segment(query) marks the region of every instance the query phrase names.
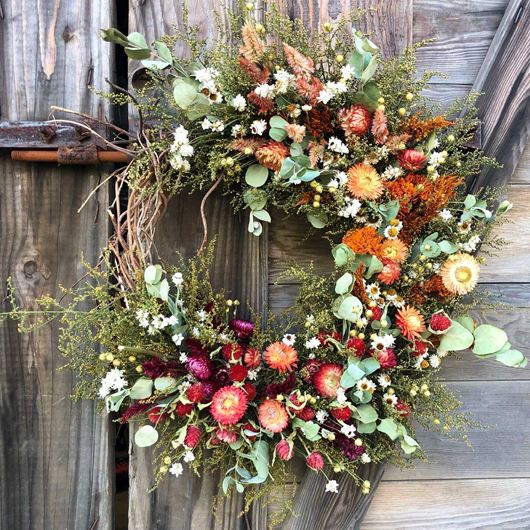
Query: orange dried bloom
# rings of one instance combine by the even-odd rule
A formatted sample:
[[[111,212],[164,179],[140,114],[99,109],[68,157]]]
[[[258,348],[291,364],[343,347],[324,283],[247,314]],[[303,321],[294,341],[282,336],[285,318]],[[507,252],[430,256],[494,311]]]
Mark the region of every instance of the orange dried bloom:
[[[298,355],[295,349],[281,342],[276,342],[269,345],[266,349],[264,354],[264,358],[268,366],[282,373],[289,372],[295,367],[298,360]]]
[[[271,141],[266,144],[258,148],[255,153],[256,158],[260,164],[274,171],[279,171],[283,162],[289,155],[289,149],[282,142]]]
[[[247,96],[247,100],[254,105],[257,109],[259,114],[271,114],[275,107],[274,101],[268,98],[264,98],[258,95],[256,92],[252,91]]]
[[[405,243],[398,238],[392,240],[386,239],[382,245],[381,255],[383,259],[388,259],[394,261],[398,263],[403,263],[407,256],[408,252],[408,248]]]
[[[372,122],[371,131],[374,137],[375,142],[380,145],[385,143],[388,139],[389,133],[387,125],[387,120],[386,116],[383,111],[377,109],[374,113]]]
[[[349,246],[356,254],[366,254],[375,256],[379,258],[383,256],[383,240],[382,236],[378,234],[375,228],[371,226],[366,226],[364,227],[350,230],[343,237],[342,242]]]
[[[261,68],[260,67],[243,56],[239,56],[239,63],[242,70],[257,84],[266,83],[270,75],[270,71],[265,67]]]
[[[308,79],[304,77],[298,77],[296,80],[296,84],[298,92],[302,97],[306,98],[311,105],[317,104],[319,95],[324,86],[320,80],[316,77],[312,77]]]
[[[314,71],[314,63],[312,59],[303,55],[297,50],[291,46],[286,43],[283,43],[283,46],[287,61],[289,65],[293,71],[297,76],[305,77],[309,77]]]
[[[278,433],[282,431],[287,427],[289,419],[285,406],[277,400],[268,398],[258,406],[258,417],[260,425],[264,428],[274,433]]]
[[[329,133],[333,131],[332,122],[332,116],[329,108],[321,104],[313,108],[307,113],[306,125],[310,134],[317,138],[325,133]]]
[[[264,145],[265,141],[261,139],[255,138],[251,138],[247,139],[237,139],[232,141],[229,145],[230,149],[238,151],[243,152],[249,148],[253,153],[260,147]]]
[[[406,306],[398,311],[396,317],[396,322],[403,336],[410,340],[418,336],[426,330],[424,318],[416,308],[410,306]]]
[[[265,44],[258,34],[253,23],[246,21],[242,28],[242,38],[243,44],[239,50],[240,54],[250,62],[257,63],[263,55],[265,51]]]
[[[454,121],[448,121],[441,115],[425,120],[421,120],[418,113],[410,118],[404,129],[410,134],[415,137],[416,140],[421,140],[427,137],[433,131],[449,127],[454,124]]]
[[[305,137],[306,131],[306,126],[290,123],[285,126],[285,130],[287,134],[290,139],[297,143],[301,143]]]
[[[374,200],[378,198],[382,195],[384,188],[382,180],[376,170],[370,164],[360,163],[351,167],[348,171],[348,190],[356,198],[363,200],[363,199]]]

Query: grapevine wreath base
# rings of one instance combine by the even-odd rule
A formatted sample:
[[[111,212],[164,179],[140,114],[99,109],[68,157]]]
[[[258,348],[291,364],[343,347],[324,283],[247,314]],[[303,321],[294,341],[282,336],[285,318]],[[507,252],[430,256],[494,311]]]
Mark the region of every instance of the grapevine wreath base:
[[[104,95],[116,103],[135,105],[141,126],[137,136],[110,125],[121,139],[108,145],[132,156],[130,164],[114,173],[117,197],[129,190],[125,208],[116,200],[111,218],[116,230],[98,268],[88,268],[87,278],[60,302],[45,296],[40,302],[44,314],[61,315],[61,350],[79,379],[76,397],[100,399],[121,424],[135,420],[135,442],[139,447],[156,446],[156,480],[176,480],[185,468],[223,469],[221,492],[245,492],[247,505],[288,481],[292,457],[300,454],[309,469],[326,476],[325,493],[335,495],[349,476],[368,494],[371,485],[358,475],[359,464],[389,462],[402,467],[426,456],[415,437],[415,426],[462,438],[471,420],[459,411],[460,402],[436,377],[445,359],[470,347],[479,359],[493,358],[510,366],[525,366],[524,355],[512,348],[504,331],[489,324],[477,324],[467,313],[477,303],[484,305],[484,293],[475,291],[483,258],[475,256],[479,247],[498,249],[502,242],[491,237],[491,229],[512,206],[506,201],[494,208],[498,192],[483,190],[477,195],[465,194],[465,180],[494,161],[467,147],[477,124],[472,95],[443,113],[420,94],[433,74],[415,75],[415,45],[401,57],[383,62],[374,43],[350,27],[359,12],[327,24],[314,36],[273,8],[262,14],[249,3],[241,12],[229,14],[237,44],[221,41],[208,48],[192,26],[148,45],[141,34],[104,30],[103,38],[122,46],[129,57],[142,62],[150,81],[132,94],[121,89]],[[301,284],[296,303],[281,318],[242,320],[239,302],[213,290],[208,277],[214,249],[208,242],[204,202],[219,187],[248,218],[248,230],[259,238],[272,206],[307,217],[310,229],[324,233],[331,243],[335,270],[327,277],[294,265],[286,273]],[[206,190],[200,209],[206,236],[196,258],[171,266],[153,263],[151,253],[156,225],[171,197],[184,190]],[[188,59],[177,58],[170,51],[178,39],[188,45]],[[36,324],[15,307],[13,313],[25,328]],[[93,309],[77,311],[87,300]]]

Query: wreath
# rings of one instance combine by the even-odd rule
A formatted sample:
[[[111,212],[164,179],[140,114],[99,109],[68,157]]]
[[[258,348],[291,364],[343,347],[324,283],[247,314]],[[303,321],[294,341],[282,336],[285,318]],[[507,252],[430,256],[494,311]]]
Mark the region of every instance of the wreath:
[[[494,161],[468,146],[477,124],[473,94],[442,113],[420,94],[433,74],[415,75],[415,45],[398,58],[383,61],[374,42],[350,28],[358,13],[346,16],[312,35],[274,8],[259,14],[250,3],[242,13],[230,13],[232,29],[240,36],[238,43],[220,41],[208,48],[192,26],[148,45],[142,34],[105,30],[102,38],[122,46],[129,58],[140,61],[148,74],[146,84],[133,93],[120,89],[103,95],[116,103],[135,105],[140,128],[136,135],[113,126],[118,138],[109,145],[131,156],[128,165],[114,172],[117,197],[111,217],[115,230],[101,263],[61,302],[46,296],[40,301],[44,314],[61,314],[61,349],[79,378],[76,396],[100,399],[121,423],[136,421],[134,440],[139,447],[156,446],[156,479],[182,475],[184,467],[223,467],[222,492],[246,491],[247,505],[289,476],[289,461],[299,453],[310,469],[329,477],[324,490],[333,494],[341,487],[341,474],[350,475],[367,494],[371,485],[358,476],[359,464],[389,461],[401,466],[425,455],[415,437],[416,424],[452,436],[464,436],[470,418],[458,412],[459,401],[436,377],[445,358],[470,347],[479,359],[493,358],[509,366],[525,366],[525,357],[511,346],[504,331],[487,323],[478,325],[466,312],[484,297],[475,293],[482,257],[475,257],[480,245],[498,246],[490,231],[512,205],[497,200],[498,190],[466,194],[465,181]],[[218,186],[248,218],[248,231],[259,238],[272,206],[307,217],[310,230],[320,231],[330,240],[335,269],[328,277],[294,265],[286,272],[300,282],[299,296],[284,318],[240,319],[240,303],[212,289],[208,270],[214,255],[203,205]],[[152,261],[154,231],[170,198],[184,190],[206,190],[199,212],[204,223],[204,241],[195,258],[170,267]],[[176,58],[171,50],[178,39],[190,49],[188,59]],[[84,312],[76,309],[89,300],[93,306]],[[12,313],[23,320],[23,312],[15,308]],[[126,205],[118,200],[127,189]]]

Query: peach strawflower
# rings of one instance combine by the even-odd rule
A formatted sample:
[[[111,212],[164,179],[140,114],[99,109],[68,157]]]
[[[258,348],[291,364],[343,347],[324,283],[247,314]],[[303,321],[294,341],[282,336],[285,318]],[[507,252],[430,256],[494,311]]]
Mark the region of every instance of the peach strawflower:
[[[282,432],[288,426],[288,415],[284,405],[276,400],[268,398],[259,405],[258,410],[258,417],[260,425],[264,428],[274,433]]]
[[[387,258],[383,260],[383,268],[377,277],[379,281],[383,282],[387,285],[392,285],[399,277],[401,273],[401,269],[399,263]]]
[[[348,171],[348,191],[355,197],[362,200],[374,200],[378,198],[382,195],[384,188],[381,178],[373,166],[365,163],[360,163],[351,167]]]
[[[391,240],[385,240],[382,245],[382,257],[400,263],[404,262],[407,256],[408,252],[408,247],[398,238]]]
[[[294,124],[290,123],[285,126],[285,130],[287,134],[290,139],[297,143],[301,143],[305,137],[306,131],[306,127],[302,125]]]
[[[402,335],[406,338],[410,340],[417,337],[426,330],[424,318],[416,308],[410,306],[406,306],[398,311],[396,315],[396,322],[401,331]]]
[[[281,373],[290,372],[295,366],[298,360],[298,355],[295,349],[282,342],[276,342],[269,345],[266,349],[264,354],[264,358],[269,367],[279,371]]]
[[[459,253],[449,256],[442,266],[439,273],[445,288],[452,294],[463,295],[472,291],[476,286],[478,281],[480,268],[478,263],[474,257],[465,253]]]
[[[225,386],[220,389],[214,394],[210,408],[211,413],[216,421],[223,425],[235,425],[244,415],[248,405],[247,397],[244,391],[240,388],[232,386]]]

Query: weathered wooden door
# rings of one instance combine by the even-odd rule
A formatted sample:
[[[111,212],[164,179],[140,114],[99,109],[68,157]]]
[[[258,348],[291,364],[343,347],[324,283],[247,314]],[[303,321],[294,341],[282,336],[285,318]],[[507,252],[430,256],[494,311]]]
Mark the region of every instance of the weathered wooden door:
[[[12,322],[0,329],[0,530],[39,529],[108,529],[113,527],[113,433],[106,418],[96,414],[91,403],[70,404],[71,374],[54,370],[63,363],[56,351],[56,327],[47,325],[29,337],[19,336]],[[500,427],[471,434],[476,451],[429,436],[422,437],[435,462],[405,473],[388,467],[362,528],[472,528],[496,525],[505,529],[530,527],[529,405],[530,385],[529,368],[516,374],[488,363],[473,365],[465,359],[442,372],[478,416]],[[499,182],[508,180],[528,139],[530,8],[528,0],[386,0],[360,20],[360,28],[372,33],[386,55],[394,54],[413,41],[435,36],[439,39],[419,53],[419,67],[446,71],[453,76],[429,86],[429,93],[444,105],[453,97],[467,93],[473,84],[490,94],[481,101],[483,145],[506,164],[505,170],[482,178]],[[114,50],[99,40],[98,28],[120,25],[122,30],[139,31],[152,41],[181,21],[180,0],[134,0],[112,3],[102,0],[0,1],[0,116],[2,120],[45,119],[52,104],[96,114],[110,112],[86,87],[91,84],[103,89],[105,77],[114,77]],[[14,164],[4,154],[0,160],[0,278],[12,276],[22,305],[30,310],[39,294],[56,291],[58,283],[70,285],[81,275],[80,254],[94,263],[107,234],[106,214],[107,193],[102,189],[80,216],[75,211],[103,173],[98,170]],[[284,265],[294,254],[304,262],[317,258],[318,266],[327,267],[328,244],[315,238],[301,242],[305,220],[284,227],[277,213],[269,232],[258,238],[248,235],[244,221],[234,215],[220,195],[208,203],[209,226],[218,227],[215,280],[242,301],[262,311],[285,309],[293,299],[297,285],[277,281]],[[238,495],[218,502],[217,519],[211,514],[218,476],[169,478],[152,494],[151,452],[130,447],[129,516],[121,515],[116,526],[133,530],[222,529],[265,529],[272,507],[257,505],[247,516],[238,517],[243,501]],[[519,231],[509,256],[493,259],[483,278],[519,309],[499,311],[492,319],[503,323],[520,349],[527,350],[530,297],[529,286],[530,227],[530,156],[526,157],[509,190],[518,211]],[[302,481],[296,501],[297,518],[291,518],[281,527],[286,530],[357,528],[351,514],[360,502],[354,489],[344,488],[340,497],[324,496],[315,476],[298,474],[296,480]],[[202,238],[199,218],[189,218],[200,197],[172,201],[158,233],[157,249],[167,261],[175,250],[193,253]],[[368,0],[271,0],[314,30],[346,9],[377,4]],[[204,35],[214,39],[213,9],[222,9],[216,0],[189,0],[191,21],[200,24]],[[515,239],[509,229],[500,234]],[[375,477],[376,468],[365,470]]]

